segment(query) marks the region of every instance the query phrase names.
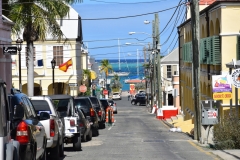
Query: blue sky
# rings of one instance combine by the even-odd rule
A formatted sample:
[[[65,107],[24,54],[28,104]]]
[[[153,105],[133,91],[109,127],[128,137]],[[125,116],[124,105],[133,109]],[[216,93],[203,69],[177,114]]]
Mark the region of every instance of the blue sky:
[[[82,19],[83,31],[83,40],[85,45],[88,46],[89,55],[95,57],[95,59],[118,59],[119,52],[121,59],[133,59],[137,58],[137,49],[139,52],[139,58],[143,58],[143,46],[149,42],[152,43],[152,38],[148,34],[152,35],[152,24],[144,24],[144,20],[152,21],[154,18],[154,12],[158,12],[170,8],[177,6],[180,0],[110,0],[83,0],[83,3],[78,3],[71,6],[78,12]],[[165,55],[173,49],[177,47],[177,36],[175,37],[178,28],[174,27],[175,22],[179,26],[185,14],[184,4],[177,12],[168,26],[160,36],[160,44],[165,43],[161,48],[161,53]],[[167,24],[176,8],[159,13],[159,30],[162,31]],[[145,14],[147,13],[153,13],[148,15],[125,18],[118,18],[121,17],[132,16]],[[143,32],[147,34],[139,34],[129,35],[128,32]],[[119,19],[97,20],[86,20],[89,19],[100,19],[103,18],[117,18]],[[131,43],[135,45],[127,45],[124,43]],[[165,42],[168,38],[170,37],[166,44]],[[176,18],[180,21],[176,22]],[[118,38],[120,44],[118,46]],[[173,32],[171,36],[169,35]]]

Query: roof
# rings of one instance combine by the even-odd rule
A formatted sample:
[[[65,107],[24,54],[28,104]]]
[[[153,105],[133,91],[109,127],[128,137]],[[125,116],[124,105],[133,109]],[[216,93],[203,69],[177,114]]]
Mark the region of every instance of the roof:
[[[179,48],[178,47],[176,48],[170,53],[162,58],[161,59],[161,64],[178,64],[179,62]]]
[[[70,99],[73,97],[69,95],[59,94],[57,95],[50,95],[48,96],[52,99]]]

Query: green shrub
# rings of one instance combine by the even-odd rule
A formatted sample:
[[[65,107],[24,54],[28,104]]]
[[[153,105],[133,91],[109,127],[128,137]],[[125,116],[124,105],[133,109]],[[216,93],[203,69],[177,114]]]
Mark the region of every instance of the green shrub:
[[[231,116],[226,116],[222,119],[220,121],[218,124],[214,125],[213,134],[214,135],[215,147],[217,149],[240,149],[240,134],[239,130],[240,126],[240,121],[238,117],[238,116],[233,115]]]

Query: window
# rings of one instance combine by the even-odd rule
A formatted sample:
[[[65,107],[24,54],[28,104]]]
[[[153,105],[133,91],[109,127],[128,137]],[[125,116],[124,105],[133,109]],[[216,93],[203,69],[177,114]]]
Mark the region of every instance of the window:
[[[31,100],[32,103],[34,107],[37,114],[40,114],[42,112],[40,111],[45,111],[49,113],[50,114],[51,114],[51,110],[49,105],[47,101],[45,100]]]
[[[63,63],[63,46],[53,46],[53,57],[55,58],[56,62],[56,66],[58,66]]]
[[[172,76],[172,74],[171,65],[167,65],[167,78],[171,78]]]
[[[28,67],[28,55],[29,51],[28,53],[28,47],[25,47],[25,51],[26,55],[25,54],[26,58],[26,67]],[[33,48],[33,60],[35,63],[36,59],[36,50],[34,46]],[[35,67],[35,64],[34,65]]]
[[[2,87],[0,87],[0,110],[1,118],[0,116],[1,120],[0,119],[1,124],[0,127],[1,125],[0,135],[3,136],[4,132],[3,133],[2,127],[4,127],[5,129],[7,121],[6,120],[6,114],[7,114],[5,109],[6,107],[6,103],[4,95],[4,92]]]
[[[29,117],[28,118],[32,117],[36,117],[35,111],[33,107],[31,102],[29,101],[30,100],[25,97],[23,97],[22,99],[23,101],[23,105],[24,103],[26,110],[27,108],[28,115]]]

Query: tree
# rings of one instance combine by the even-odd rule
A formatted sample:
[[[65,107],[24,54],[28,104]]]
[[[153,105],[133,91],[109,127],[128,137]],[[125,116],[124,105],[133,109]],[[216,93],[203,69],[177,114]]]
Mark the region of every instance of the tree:
[[[109,71],[113,71],[112,66],[109,62],[109,60],[105,59],[104,59],[99,63],[101,63],[100,70],[100,72],[104,72],[106,76],[106,80],[107,82],[107,79]],[[104,83],[106,84],[106,82]]]
[[[33,50],[33,46],[34,41],[42,41],[46,40],[47,33],[50,33],[53,38],[59,42],[63,40],[67,40],[60,28],[59,24],[57,23],[57,19],[61,19],[68,16],[70,9],[69,4],[73,4],[75,2],[82,2],[82,0],[37,0],[39,1],[33,0],[29,0],[26,2],[16,0],[16,1],[3,0],[3,11],[6,16],[12,20],[15,24],[12,29],[14,34],[19,37],[22,32],[23,39],[27,44],[27,55],[28,59],[27,61],[28,69],[27,67],[28,75],[27,79],[28,87],[28,96],[35,96],[33,91],[34,87],[34,73]]]
[[[122,83],[121,85],[120,79],[118,75],[113,75],[115,76],[111,79],[110,86],[113,92],[117,92],[121,89],[119,88],[122,88]]]

